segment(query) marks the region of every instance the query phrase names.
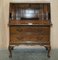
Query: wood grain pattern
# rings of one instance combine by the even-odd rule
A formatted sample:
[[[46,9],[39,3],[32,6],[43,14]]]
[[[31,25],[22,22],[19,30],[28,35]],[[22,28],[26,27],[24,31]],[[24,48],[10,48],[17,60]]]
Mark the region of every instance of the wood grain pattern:
[[[19,43],[25,41],[29,41],[33,42],[31,41],[38,42],[48,42],[49,40],[49,31],[50,33],[49,27],[19,27],[13,26],[15,27],[10,27],[11,37],[10,38],[10,42],[13,43],[14,41],[14,43],[18,42]]]

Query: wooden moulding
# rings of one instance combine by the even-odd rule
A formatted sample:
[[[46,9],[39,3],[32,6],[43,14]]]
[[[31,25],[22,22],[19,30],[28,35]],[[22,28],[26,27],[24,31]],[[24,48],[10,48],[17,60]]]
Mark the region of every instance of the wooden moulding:
[[[10,26],[13,25],[18,25],[16,26],[20,25],[31,25],[34,26],[32,25],[38,26],[36,25],[41,26],[51,26],[52,24],[47,20],[10,20],[8,25]],[[29,23],[30,23],[31,24],[29,24]]]

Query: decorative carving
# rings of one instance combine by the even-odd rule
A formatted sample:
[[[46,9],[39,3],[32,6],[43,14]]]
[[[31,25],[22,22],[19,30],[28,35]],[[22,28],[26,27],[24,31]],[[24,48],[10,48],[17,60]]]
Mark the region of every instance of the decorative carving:
[[[14,48],[14,46],[10,46],[8,47],[10,55],[9,56],[11,59],[12,55],[12,51]]]

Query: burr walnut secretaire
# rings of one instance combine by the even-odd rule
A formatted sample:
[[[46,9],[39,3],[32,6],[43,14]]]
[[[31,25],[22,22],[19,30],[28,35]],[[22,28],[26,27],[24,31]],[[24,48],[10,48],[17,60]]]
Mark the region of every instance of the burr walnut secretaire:
[[[50,28],[51,24],[50,9],[50,3],[10,3],[9,14],[9,35],[10,33],[9,37],[10,41],[9,42],[9,47],[10,57],[12,57],[12,51],[14,47],[14,46],[22,44],[31,45],[37,45],[44,46],[48,52],[47,56],[48,55],[49,58],[50,56],[50,52],[51,48],[50,43]]]

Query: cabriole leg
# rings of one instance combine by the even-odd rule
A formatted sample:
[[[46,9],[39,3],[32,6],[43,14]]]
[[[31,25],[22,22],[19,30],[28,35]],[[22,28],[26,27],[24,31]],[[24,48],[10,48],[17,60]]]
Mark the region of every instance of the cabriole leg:
[[[51,49],[50,45],[46,45],[48,46],[44,46],[48,52],[47,56],[50,57],[50,53]]]
[[[10,59],[12,56],[12,51],[14,48],[14,46],[9,46],[8,48],[10,56],[9,54]]]
[[[51,48],[52,47],[48,46],[48,57],[50,57],[50,54]]]

